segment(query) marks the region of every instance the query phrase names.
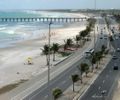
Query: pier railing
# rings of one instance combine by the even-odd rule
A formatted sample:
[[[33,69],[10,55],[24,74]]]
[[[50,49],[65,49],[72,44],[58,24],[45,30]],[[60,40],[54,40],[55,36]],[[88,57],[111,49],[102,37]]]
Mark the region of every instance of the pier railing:
[[[72,16],[71,18],[65,17],[37,17],[33,18],[29,17],[31,18],[0,18],[0,22],[79,22],[83,21],[87,19],[86,17],[82,17],[78,18],[80,17],[74,18],[76,17],[73,18]]]

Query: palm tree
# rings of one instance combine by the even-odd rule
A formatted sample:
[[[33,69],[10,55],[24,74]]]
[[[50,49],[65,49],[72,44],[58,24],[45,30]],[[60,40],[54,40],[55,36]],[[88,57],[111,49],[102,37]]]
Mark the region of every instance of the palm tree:
[[[83,83],[82,79],[82,75],[85,71],[86,72],[86,76],[87,76],[88,70],[88,64],[84,63],[81,63],[80,67],[79,65],[78,68],[79,70],[81,75],[79,76],[81,76],[80,81],[81,79],[81,83]]]
[[[106,46],[104,45],[102,45],[101,49],[102,53],[104,53],[106,49]]]
[[[66,45],[70,47],[71,47],[71,46],[73,42],[71,38],[69,38],[68,40],[67,38]]]
[[[87,63],[81,63],[81,70],[82,74],[84,71],[86,74],[86,78],[89,71],[89,67]]]
[[[44,45],[43,50],[43,54],[47,55],[46,56],[46,58],[47,66],[49,64],[48,59],[49,47],[48,45]]]
[[[65,43],[63,49],[64,47],[64,52],[67,48],[67,45]]]
[[[87,74],[89,73],[89,65],[87,64],[85,64],[85,69],[86,76],[87,78]]]
[[[83,41],[82,46],[84,44],[84,40],[86,39],[84,39],[86,35],[86,30],[84,30],[79,33],[79,34]]]
[[[57,51],[58,53],[59,48],[59,44],[57,43],[53,43],[52,47],[53,55],[53,61],[55,61],[55,55]]]
[[[96,59],[94,55],[91,60],[92,68],[92,73],[94,69],[94,64],[96,64]]]
[[[74,83],[78,81],[79,79],[79,75],[76,74],[71,76],[73,84],[73,93],[74,91]]]
[[[76,35],[75,39],[76,43],[77,47],[80,40],[81,39],[79,35]]]

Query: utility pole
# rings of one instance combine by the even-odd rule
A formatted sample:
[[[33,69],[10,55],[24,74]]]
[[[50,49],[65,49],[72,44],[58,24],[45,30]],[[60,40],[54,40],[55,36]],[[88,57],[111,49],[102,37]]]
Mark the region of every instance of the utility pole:
[[[51,34],[50,35],[51,31],[51,26],[52,22],[49,23],[49,27],[48,40],[48,45],[49,49],[48,52],[48,99],[50,96],[50,44],[51,40],[50,42]]]
[[[94,27],[94,51],[95,49],[95,43],[96,39],[95,30],[95,24]],[[95,11],[94,14],[97,14],[95,13],[96,11],[96,0],[94,2],[94,7]],[[94,18],[95,18],[95,17],[94,16]]]

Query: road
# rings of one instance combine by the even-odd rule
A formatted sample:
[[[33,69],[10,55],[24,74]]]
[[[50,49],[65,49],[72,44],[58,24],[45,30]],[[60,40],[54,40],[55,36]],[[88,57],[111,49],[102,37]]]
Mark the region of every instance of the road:
[[[115,50],[119,47],[120,48],[119,42],[120,44],[120,38],[118,39],[117,39],[112,42],[111,43],[115,49],[114,55],[116,55],[118,59],[114,60],[116,59],[111,59],[111,60],[106,67],[99,76],[90,87],[87,91],[79,100],[105,100],[104,98],[110,95],[111,94],[109,94],[112,88],[112,87],[118,78],[119,74],[119,70],[113,70],[113,67],[115,63],[119,66],[120,66],[119,58],[120,54],[120,52],[118,52]],[[102,91],[105,91],[105,93],[103,97]]]

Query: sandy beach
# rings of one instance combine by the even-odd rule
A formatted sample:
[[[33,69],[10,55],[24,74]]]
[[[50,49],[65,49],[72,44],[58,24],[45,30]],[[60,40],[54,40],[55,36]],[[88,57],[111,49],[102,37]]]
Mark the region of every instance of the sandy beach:
[[[42,50],[40,49],[44,47],[42,46],[48,43],[47,38],[47,34],[45,35],[41,37],[41,36],[36,39],[26,40],[16,43],[15,43],[13,47],[1,48],[0,51],[0,88],[9,84],[11,84],[17,82],[22,79],[30,79],[35,76],[47,70],[46,61],[46,56],[42,55],[41,56]],[[73,26],[69,27],[54,29],[51,30],[51,44],[54,43],[64,44],[64,40],[68,38],[72,38],[82,30],[84,30],[86,27],[86,25],[80,25],[80,26],[76,24],[75,28],[73,24]],[[33,65],[29,65],[25,63],[27,63],[27,58],[30,57],[31,57],[33,62]],[[58,56],[57,54],[56,61],[58,61],[64,58],[61,58],[59,54]],[[51,59],[51,64],[52,64],[56,63],[54,61],[53,63]],[[52,55],[51,58],[52,60]]]

